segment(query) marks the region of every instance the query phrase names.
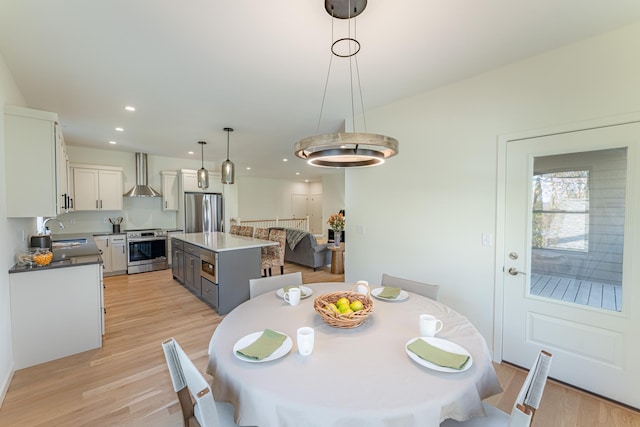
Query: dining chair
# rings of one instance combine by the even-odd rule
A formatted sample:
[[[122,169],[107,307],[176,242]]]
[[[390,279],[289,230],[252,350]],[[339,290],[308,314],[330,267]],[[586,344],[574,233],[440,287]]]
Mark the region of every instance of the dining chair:
[[[269,233],[269,240],[278,242],[278,246],[268,246],[266,251],[263,252],[262,257],[261,267],[264,272],[263,277],[267,277],[267,270],[270,277],[272,273],[272,268],[280,267],[280,275],[284,274],[284,262],[286,238],[286,231],[281,229],[271,229]]]
[[[173,338],[168,338],[162,345],[174,389],[177,394],[182,412],[184,426],[219,427],[235,426],[234,419],[234,409],[232,405],[215,401],[210,387],[206,380],[180,346]]]
[[[248,237],[253,237],[254,229],[254,227],[252,226],[240,226],[239,233],[237,233],[241,236]]]
[[[250,279],[249,283],[250,299],[270,291],[274,291],[287,286],[302,286],[302,276],[301,272],[292,273],[255,279]]]
[[[552,354],[542,350],[538,355],[526,378],[524,383],[518,394],[510,415],[495,407],[484,402],[482,404],[487,415],[484,417],[475,417],[463,422],[459,422],[451,419],[446,420],[439,425],[442,427],[498,427],[502,426],[509,427],[530,427],[535,412],[539,407],[542,396],[547,380],[552,358]]]
[[[389,286],[398,287],[406,291],[409,291],[424,296],[433,300],[438,301],[439,291],[440,285],[432,285],[397,277],[386,274],[382,274],[381,286]]]
[[[239,235],[240,233],[240,227],[241,226],[233,224],[235,225],[231,225],[230,228],[229,233],[232,234]]]

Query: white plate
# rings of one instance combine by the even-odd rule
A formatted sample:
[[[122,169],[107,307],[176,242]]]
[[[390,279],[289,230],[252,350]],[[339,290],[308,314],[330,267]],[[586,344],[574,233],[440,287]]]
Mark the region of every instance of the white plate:
[[[243,361],[255,363],[266,362],[280,358],[286,355],[292,349],[292,341],[290,337],[282,332],[275,331],[287,336],[282,345],[270,355],[260,360],[249,358],[237,353],[237,350],[244,348],[256,341],[263,333],[263,331],[258,331],[245,336],[236,342],[233,348],[233,354],[239,359]]]
[[[418,338],[413,338],[406,343],[405,350],[409,357],[417,363],[425,367],[442,372],[461,372],[470,368],[473,363],[472,357],[468,351],[459,345],[450,341],[444,339],[433,337],[416,337]],[[406,347],[417,339],[421,339],[429,344],[446,351],[459,354],[468,355],[469,359],[462,369],[459,370],[441,366],[434,364],[421,358]]]
[[[309,297],[313,294],[313,290],[311,288],[303,286],[300,286],[301,292],[301,298],[304,299]],[[281,288],[276,291],[277,296],[281,298],[284,298],[284,288]]]
[[[380,287],[372,290],[371,291],[371,295],[380,300],[387,301],[401,301],[406,300],[409,296],[407,292],[403,290],[402,289],[396,298],[384,298],[379,296],[379,294],[383,291],[384,287]]]

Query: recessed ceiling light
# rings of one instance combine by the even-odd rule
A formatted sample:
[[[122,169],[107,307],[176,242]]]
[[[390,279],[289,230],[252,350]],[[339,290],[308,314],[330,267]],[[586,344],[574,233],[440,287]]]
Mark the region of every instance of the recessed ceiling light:
[[[310,181],[307,179],[306,179],[303,181],[307,183]]]
[[[297,175],[300,175],[300,173],[298,172],[294,173]]]
[[[116,127],[115,130],[119,132],[123,132],[124,130],[124,129],[120,127]]]
[[[246,170],[251,170],[251,167],[246,167]]]
[[[193,155],[195,153],[193,151],[189,151],[188,153],[189,155]]]
[[[289,160],[287,158],[283,158],[282,160],[283,162],[287,162]]]
[[[109,141],[109,144],[114,145],[118,144],[117,143],[116,141]]]
[[[136,108],[132,106],[127,106],[124,108],[128,111],[136,111]]]

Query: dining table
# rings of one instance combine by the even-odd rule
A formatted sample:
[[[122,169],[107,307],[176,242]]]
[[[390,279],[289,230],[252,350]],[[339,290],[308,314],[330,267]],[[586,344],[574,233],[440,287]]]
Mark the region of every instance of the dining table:
[[[437,427],[444,420],[450,418],[461,421],[485,414],[481,401],[502,391],[496,375],[485,339],[467,318],[442,303],[414,293],[404,291],[394,300],[372,298],[373,310],[362,325],[352,328],[338,328],[327,325],[314,309],[314,299],[319,295],[353,289],[353,284],[341,282],[304,284],[309,295],[293,307],[282,299],[283,290],[270,291],[246,301],[225,316],[214,332],[210,341],[207,371],[213,378],[213,393],[216,400],[234,404],[236,424],[265,427],[329,427],[334,426]],[[471,356],[464,368],[458,370],[444,369],[415,361],[406,349],[408,343],[420,336],[419,320],[420,314],[432,314],[444,323],[437,337],[465,350]],[[281,348],[278,355],[258,361],[248,361],[233,350],[240,343],[246,343],[248,335],[256,336],[267,328],[289,336],[288,346]],[[315,332],[313,352],[306,356],[299,354],[296,343],[296,330],[304,326],[312,327]]]

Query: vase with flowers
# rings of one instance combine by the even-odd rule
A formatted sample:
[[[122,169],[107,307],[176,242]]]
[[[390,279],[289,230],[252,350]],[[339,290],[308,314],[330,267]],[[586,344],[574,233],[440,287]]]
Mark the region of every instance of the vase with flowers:
[[[340,241],[341,233],[344,229],[345,225],[345,219],[342,213],[338,213],[336,214],[332,214],[327,222],[334,233],[334,244],[335,248],[340,246]]]

